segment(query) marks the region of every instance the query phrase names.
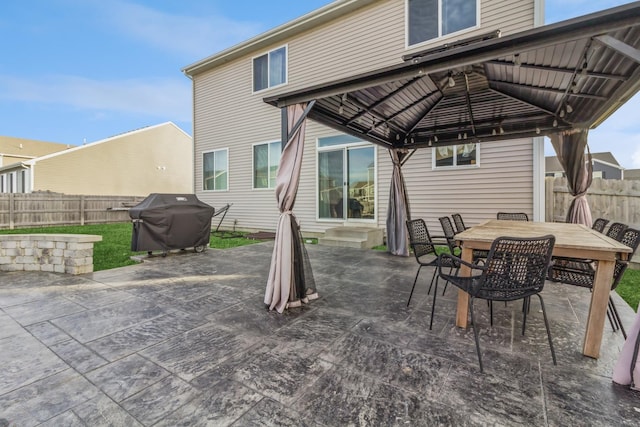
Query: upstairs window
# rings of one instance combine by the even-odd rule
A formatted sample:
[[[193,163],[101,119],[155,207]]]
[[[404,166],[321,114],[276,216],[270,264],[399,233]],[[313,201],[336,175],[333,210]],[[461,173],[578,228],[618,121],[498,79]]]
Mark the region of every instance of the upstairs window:
[[[466,29],[476,27],[478,23],[479,0],[407,0],[408,4],[407,10],[408,16],[408,45],[410,46],[460,31]]]
[[[271,51],[253,59],[253,91],[255,92],[287,83],[287,50],[286,46]]]
[[[462,167],[474,167],[479,165],[479,145],[472,143],[467,144],[455,145],[434,148],[432,149],[433,167],[435,169],[439,168]]]

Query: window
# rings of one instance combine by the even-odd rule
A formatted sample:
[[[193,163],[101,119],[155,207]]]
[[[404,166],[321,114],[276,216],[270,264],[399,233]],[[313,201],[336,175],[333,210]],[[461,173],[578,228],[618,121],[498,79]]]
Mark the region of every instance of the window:
[[[256,92],[286,83],[287,79],[287,49],[286,46],[271,51],[263,55],[253,59],[253,91]]]
[[[477,166],[479,163],[479,148],[477,144],[471,143],[466,144],[432,148],[433,168],[449,167],[472,166]]]
[[[279,164],[281,152],[281,145],[280,141],[254,145],[253,150],[253,186],[255,189],[270,188],[275,188],[277,171]]]
[[[407,0],[408,4],[407,10],[408,16],[408,44],[409,46],[450,34],[466,29],[476,27],[478,23],[477,13],[479,0]]]
[[[228,149],[225,149],[203,153],[203,190],[216,191],[228,190]]]

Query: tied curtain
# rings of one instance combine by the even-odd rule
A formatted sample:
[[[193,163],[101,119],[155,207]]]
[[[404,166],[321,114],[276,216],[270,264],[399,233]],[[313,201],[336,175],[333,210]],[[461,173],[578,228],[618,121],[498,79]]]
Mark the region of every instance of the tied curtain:
[[[307,285],[311,284],[315,287],[310,269],[310,264],[303,245],[298,222],[292,211],[294,205],[299,183],[302,161],[306,126],[307,104],[295,104],[287,107],[283,114],[286,119],[282,129],[283,136],[282,141],[287,141],[282,151],[276,178],[275,196],[279,207],[280,215],[276,230],[274,246],[264,301],[270,310],[276,309],[280,314],[287,308],[301,305],[302,302],[317,298],[315,290]]]
[[[402,172],[402,161],[407,155],[407,151],[400,149],[390,149],[389,152],[393,163],[393,167],[386,224],[387,230],[387,244],[388,252],[394,255],[405,256],[409,256],[408,238],[406,222],[410,217],[408,206],[408,199],[404,180]]]
[[[590,208],[586,196],[588,189],[592,182],[592,160],[587,143],[588,129],[574,129],[568,131],[552,134],[550,138],[558,159],[565,172],[569,191],[574,198],[571,203],[566,218],[566,222],[583,224],[588,227],[592,227],[592,218]],[[585,157],[585,148],[587,151]]]

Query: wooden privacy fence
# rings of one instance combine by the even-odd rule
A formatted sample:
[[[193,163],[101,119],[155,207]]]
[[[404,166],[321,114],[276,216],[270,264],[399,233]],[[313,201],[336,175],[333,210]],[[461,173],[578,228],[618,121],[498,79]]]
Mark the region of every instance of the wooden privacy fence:
[[[613,222],[621,222],[635,228],[640,228],[640,180],[616,180],[596,178],[592,183],[587,195],[593,218],[603,217]],[[567,178],[546,177],[545,182],[545,220],[553,222],[564,222],[570,204],[573,199],[567,188]]]
[[[0,229],[6,229],[66,225],[77,225],[122,222],[130,221],[127,208],[140,202],[145,197],[135,196],[105,196],[71,195],[43,192],[24,194],[0,194]]]

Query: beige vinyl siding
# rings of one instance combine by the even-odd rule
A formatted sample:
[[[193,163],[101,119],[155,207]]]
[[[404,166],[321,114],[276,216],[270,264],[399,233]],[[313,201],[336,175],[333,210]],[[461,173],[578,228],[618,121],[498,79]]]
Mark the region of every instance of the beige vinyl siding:
[[[199,198],[217,208],[229,203],[234,203],[223,225],[243,229],[274,230],[279,216],[274,189],[252,189],[252,145],[280,139],[280,111],[262,101],[264,97],[286,92],[400,63],[404,54],[440,45],[444,43],[500,29],[503,34],[533,28],[533,0],[508,1],[492,0],[481,2],[481,28],[451,37],[438,39],[409,50],[405,47],[405,0],[381,0],[335,20],[294,36],[285,41],[279,40],[264,48],[194,76],[195,189]],[[408,161],[406,173],[414,216],[423,216],[431,221],[441,214],[460,212],[470,224],[494,216],[499,206],[532,212],[532,155],[531,140],[516,143],[513,150],[510,143],[484,143],[481,147],[481,168],[472,170],[431,171],[431,150],[420,150]],[[337,135],[337,131],[308,121],[302,172],[294,211],[305,232],[320,232],[343,222],[317,220],[317,137]],[[286,44],[288,48],[288,85],[252,93],[252,58]],[[229,150],[229,190],[221,192],[202,192],[202,152],[225,148]],[[385,227],[392,164],[386,149],[377,148],[377,217],[374,226]],[[447,182],[455,186],[453,193],[446,190]],[[438,185],[425,185],[436,181]],[[505,199],[489,200],[496,197]]]
[[[482,26],[482,33],[493,30],[500,30],[503,36],[526,30],[534,27],[534,1],[510,0],[490,0],[483,2],[481,22]]]
[[[146,196],[150,193],[192,193],[192,146],[190,136],[172,124],[165,124],[89,145],[73,150],[69,150],[54,156],[37,161],[32,167],[34,176],[34,191],[49,191],[69,194]]]
[[[532,219],[533,211],[532,193],[533,189],[533,176],[532,142],[528,139],[497,142],[483,142],[480,146],[480,167],[441,169],[432,170],[432,151],[428,149],[418,150],[409,160],[403,168],[413,218],[424,218],[430,228],[440,231],[439,217],[459,213],[463,216],[468,227],[484,220],[495,218],[497,211],[509,211],[526,212]]]

